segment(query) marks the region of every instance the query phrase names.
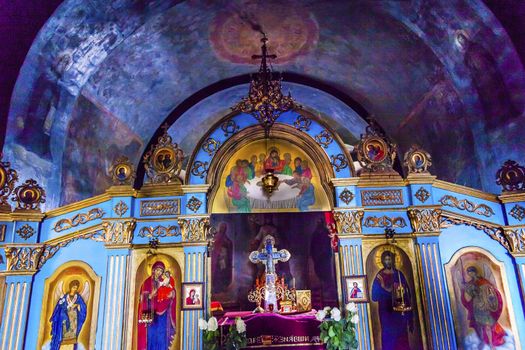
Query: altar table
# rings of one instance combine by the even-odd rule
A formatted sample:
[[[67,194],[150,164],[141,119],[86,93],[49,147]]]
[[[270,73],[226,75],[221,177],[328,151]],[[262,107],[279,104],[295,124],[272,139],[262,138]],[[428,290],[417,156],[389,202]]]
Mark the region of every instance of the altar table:
[[[244,349],[267,349],[321,350],[325,348],[320,339],[320,331],[319,327],[320,323],[315,317],[315,310],[309,312],[292,315],[282,315],[275,313],[262,313],[254,314],[251,312],[228,312],[218,321],[221,329],[221,334],[225,335],[228,331],[230,325],[234,323],[236,317],[241,317],[246,324],[246,329],[248,344]]]

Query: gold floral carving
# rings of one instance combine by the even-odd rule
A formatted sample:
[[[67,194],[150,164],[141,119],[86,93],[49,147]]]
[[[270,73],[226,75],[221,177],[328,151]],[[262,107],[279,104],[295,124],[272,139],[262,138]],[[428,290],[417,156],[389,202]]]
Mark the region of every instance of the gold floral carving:
[[[197,198],[194,196],[193,195],[187,203],[186,207],[191,210],[191,211],[196,212],[198,211],[202,204],[202,201],[201,201]]]
[[[421,186],[415,194],[415,196],[420,202],[424,203],[430,196],[430,193],[424,188],[422,187]]]
[[[136,224],[136,220],[117,220],[115,221],[106,221],[102,223],[102,225],[104,232],[104,241],[109,245],[125,245],[130,244],[133,238],[133,234]]]
[[[43,251],[43,245],[25,245],[23,246],[9,246],[4,248],[6,256],[7,261],[7,265],[6,270],[9,271],[30,272],[34,272],[39,268],[38,264]]]
[[[440,232],[440,222],[441,210],[434,208],[410,208],[408,211],[408,215],[414,232]]]
[[[92,239],[96,241],[103,241],[103,232],[100,230],[95,230],[72,236],[68,239],[52,244],[26,245],[12,246],[8,246],[4,248],[6,253],[7,263],[6,271],[34,272],[41,268],[44,264],[58,252],[60,248],[67,246],[71,242],[81,239]]]
[[[521,227],[517,228],[504,228],[504,234],[510,244],[510,248],[512,253],[525,253],[525,227]]]
[[[365,219],[364,226],[369,227],[381,227],[398,228],[402,228],[406,226],[406,223],[403,217],[397,217],[391,218],[387,216],[375,217],[377,216],[370,216]]]
[[[334,217],[337,224],[338,231],[341,235],[358,234],[362,234],[362,224],[364,213],[362,210],[354,210],[352,211],[334,211]]]
[[[194,216],[192,217],[179,217],[178,222],[181,230],[182,238],[182,242],[204,242],[208,238],[210,231],[210,223],[209,216]]]
[[[71,218],[63,219],[57,221],[53,228],[54,231],[59,232],[69,229],[96,219],[102,218],[105,213],[102,209],[98,208],[94,208],[85,213],[80,213],[76,215]]]
[[[354,194],[349,190],[346,188],[340,193],[339,198],[339,199],[347,205],[349,205],[353,199],[354,198]]]
[[[33,236],[35,232],[34,228],[29,225],[30,224],[26,224],[22,226],[15,232],[20,236],[20,237],[26,240],[32,236]]]
[[[516,220],[521,221],[525,218],[525,208],[524,208],[521,206],[516,204],[510,211],[509,214],[516,219]]]
[[[114,209],[115,215],[116,213],[118,217],[121,217],[127,212],[128,208],[127,204],[123,201],[121,200],[115,205]]]
[[[475,214],[482,215],[488,217],[492,216],[496,213],[488,206],[484,204],[476,204],[466,199],[459,200],[455,197],[449,195],[445,195],[439,201],[442,205],[456,208],[460,210],[464,210]]]
[[[503,231],[500,227],[486,224],[462,218],[451,216],[446,216],[442,215],[440,225],[441,229],[455,225],[467,225],[483,231],[493,239],[497,241],[504,247],[508,250],[511,251],[510,245]]]
[[[11,212],[11,207],[8,202],[8,198],[13,191],[15,183],[18,179],[18,175],[16,171],[10,167],[10,162],[4,162],[0,161],[0,212]]]

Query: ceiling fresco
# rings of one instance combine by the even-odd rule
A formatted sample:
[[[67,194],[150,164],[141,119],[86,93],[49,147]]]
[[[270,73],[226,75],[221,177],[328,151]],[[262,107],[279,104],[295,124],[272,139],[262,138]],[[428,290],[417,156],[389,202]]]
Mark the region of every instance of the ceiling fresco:
[[[307,109],[320,116],[350,144],[355,143],[366,124],[355,108],[316,85],[330,86],[357,104],[378,122],[404,152],[415,142],[427,149],[434,158],[433,173],[441,179],[497,193],[493,174],[508,157],[523,163],[525,140],[521,135],[525,102],[525,75],[519,54],[501,22],[482,1],[409,1],[143,1],[66,0],[61,4],[36,36],[22,66],[12,95],[3,152],[23,178],[35,177],[48,191],[48,209],[101,193],[109,183],[103,173],[117,155],[125,154],[137,165],[147,143],[174,109],[202,89],[230,78],[255,72],[259,63],[249,58],[259,51],[260,30],[268,33],[270,52],[279,55],[273,64],[275,70],[305,77],[311,84],[284,83],[284,87]],[[226,83],[223,90],[192,102],[194,106],[181,115],[169,131],[188,155],[206,130],[201,125],[211,125],[229,112],[229,108],[247,92],[247,85],[230,86]]]

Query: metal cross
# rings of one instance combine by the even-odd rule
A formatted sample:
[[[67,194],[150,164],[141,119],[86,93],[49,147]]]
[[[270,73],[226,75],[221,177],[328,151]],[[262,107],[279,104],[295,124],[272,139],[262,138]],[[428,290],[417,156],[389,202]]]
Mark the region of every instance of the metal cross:
[[[253,264],[260,263],[265,265],[266,280],[265,291],[265,310],[269,312],[269,305],[273,304],[275,312],[277,310],[277,303],[275,283],[276,282],[275,265],[279,262],[285,262],[289,260],[291,256],[288,250],[284,249],[278,251],[274,249],[275,240],[273,236],[270,235],[266,235],[263,240],[264,244],[264,248],[259,251],[250,252],[249,259]]]

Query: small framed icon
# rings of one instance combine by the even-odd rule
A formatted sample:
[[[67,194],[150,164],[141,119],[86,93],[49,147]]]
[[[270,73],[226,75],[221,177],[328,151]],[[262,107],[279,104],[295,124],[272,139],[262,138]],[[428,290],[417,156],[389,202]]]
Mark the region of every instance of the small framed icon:
[[[356,275],[352,276],[344,276],[345,284],[345,289],[346,301],[347,303],[352,302],[369,302],[368,298],[367,281],[366,275]]]
[[[203,283],[198,283],[182,283],[182,309],[203,309],[204,285]]]

